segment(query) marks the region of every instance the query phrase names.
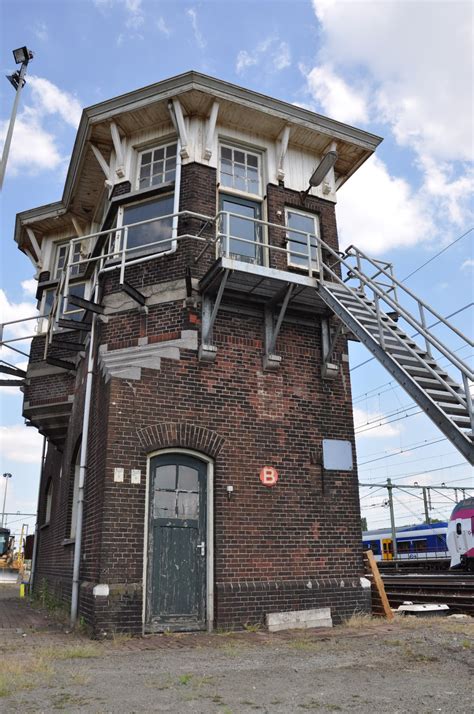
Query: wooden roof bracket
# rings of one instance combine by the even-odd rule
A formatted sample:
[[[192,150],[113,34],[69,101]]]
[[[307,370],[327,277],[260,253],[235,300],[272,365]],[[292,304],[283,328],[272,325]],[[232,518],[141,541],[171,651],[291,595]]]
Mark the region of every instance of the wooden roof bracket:
[[[284,165],[284,161],[286,156],[290,134],[291,129],[291,125],[286,125],[282,130],[279,135],[277,140],[278,144],[278,156],[277,179],[279,181],[283,181],[285,177]]]
[[[125,164],[125,140],[122,140],[116,123],[112,121],[110,123],[110,130],[116,156],[115,171],[116,174],[119,179],[123,179],[126,177]]]
[[[200,361],[214,362],[216,357],[217,349],[213,343],[213,328],[222,299],[224,291],[229,275],[231,271],[227,268],[223,273],[216,297],[213,304],[212,299],[208,293],[203,294],[202,299],[202,338],[198,356]]]
[[[110,188],[113,184],[111,177],[111,172],[110,167],[99,149],[91,142],[90,143],[91,149],[105,176],[105,185]]]
[[[180,153],[182,159],[188,159],[189,157],[187,132],[184,118],[181,104],[178,98],[173,97],[168,106],[173,123],[174,124],[178,134],[181,146]]]
[[[275,304],[275,300],[270,301],[265,307],[264,315],[265,331],[265,353],[263,357],[263,370],[275,370],[280,366],[281,360],[281,356],[275,354],[276,347],[276,343],[282,324],[286,311],[294,289],[294,284],[288,284],[285,290],[283,301],[277,318],[275,323],[275,313],[273,308]]]
[[[212,154],[212,149],[214,142],[215,131],[217,119],[219,108],[219,103],[215,100],[212,105],[209,117],[207,123],[207,129],[205,143],[202,156],[203,160],[210,161]]]

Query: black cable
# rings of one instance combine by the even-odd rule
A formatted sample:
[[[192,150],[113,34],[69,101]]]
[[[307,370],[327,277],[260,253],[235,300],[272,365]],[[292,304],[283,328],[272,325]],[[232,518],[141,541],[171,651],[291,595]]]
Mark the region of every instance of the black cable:
[[[472,227],[462,235],[452,242],[446,246],[436,254],[401,280],[401,283],[405,281],[431,262],[444,252],[449,248],[455,244],[471,232],[472,232],[473,228]]]

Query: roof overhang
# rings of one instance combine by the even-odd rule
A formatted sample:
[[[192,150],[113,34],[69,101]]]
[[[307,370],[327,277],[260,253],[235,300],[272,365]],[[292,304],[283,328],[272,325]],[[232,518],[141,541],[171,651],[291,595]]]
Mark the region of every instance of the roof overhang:
[[[284,126],[290,125],[292,129],[292,141],[320,153],[323,146],[329,147],[332,141],[337,141],[340,165],[335,167],[340,176],[339,185],[343,184],[375,150],[382,140],[380,137],[297,106],[194,71],[190,71],[86,108],[82,114],[73,149],[61,201],[18,213],[15,226],[15,239],[22,250],[31,248],[29,237],[24,229],[29,225],[41,232],[51,231],[67,222],[65,214],[69,212],[80,214],[73,202],[87,161],[88,172],[96,171],[98,179],[103,180],[100,170],[92,156],[89,146],[91,139],[100,146],[106,156],[112,148],[108,122],[115,121],[127,134],[127,128],[136,126],[138,117],[143,118],[145,111],[155,122],[160,119],[169,121],[168,102],[173,97],[179,98],[187,115],[205,114],[216,99],[221,105],[220,116],[232,118],[232,110],[237,105],[246,107],[254,128],[257,116],[265,125],[265,133],[274,133],[275,139]]]

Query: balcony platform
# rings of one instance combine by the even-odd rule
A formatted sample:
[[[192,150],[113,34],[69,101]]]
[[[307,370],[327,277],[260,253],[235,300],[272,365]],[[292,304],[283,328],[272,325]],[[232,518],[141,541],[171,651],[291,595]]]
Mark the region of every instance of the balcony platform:
[[[281,270],[223,256],[218,259],[201,280],[199,285],[201,293],[212,296],[218,292],[225,274],[227,273],[227,280],[225,286],[225,300],[232,296],[252,302],[277,305],[283,302],[286,291],[290,285],[294,286],[291,299],[291,308],[309,312],[315,312],[324,313],[328,310],[316,291],[319,283],[318,278],[305,275],[297,271]]]

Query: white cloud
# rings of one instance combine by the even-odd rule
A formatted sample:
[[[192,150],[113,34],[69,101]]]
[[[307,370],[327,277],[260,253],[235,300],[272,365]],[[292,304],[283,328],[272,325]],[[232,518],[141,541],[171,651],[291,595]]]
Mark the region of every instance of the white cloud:
[[[376,156],[372,156],[351,178],[340,191],[338,207],[338,222],[340,242],[343,248],[352,243],[371,254],[383,254],[393,247],[414,245],[433,236],[435,229],[425,207],[423,200],[413,192],[405,180],[392,177],[383,162]]]
[[[38,22],[34,28],[34,31],[33,29],[35,35],[39,40],[44,42],[44,41],[48,40],[49,35],[48,34],[48,30],[47,25],[43,22]]]
[[[3,459],[20,463],[39,463],[41,457],[43,437],[38,433],[36,429],[19,424],[5,426],[0,426],[0,440],[2,455]]]
[[[62,155],[58,143],[58,136],[52,131],[56,128],[59,132],[63,127],[70,126],[76,128],[79,122],[81,114],[81,107],[78,99],[68,92],[62,90],[48,80],[35,76],[29,76],[27,87],[29,93],[27,103],[17,119],[15,126],[8,163],[8,173],[12,175],[26,172],[32,174],[47,170],[56,170],[68,159]],[[8,121],[0,122],[0,144],[3,144],[8,127]],[[60,122],[53,125],[50,118],[56,118]]]
[[[65,91],[60,89],[47,79],[34,76],[30,76],[28,81],[31,87],[33,107],[28,111],[33,115],[41,114],[41,116],[54,114],[58,114],[65,123],[69,124],[76,129],[79,123],[82,111],[81,105],[77,98]]]
[[[382,413],[376,412],[368,412],[354,407],[354,423],[357,439],[368,438],[384,438],[398,436],[401,431],[400,425],[396,424],[395,425],[386,423],[386,418]]]
[[[323,112],[336,120],[349,123],[368,123],[368,111],[367,102],[362,92],[351,87],[328,65],[322,65],[312,69],[307,76],[308,87],[312,95],[321,107]]]
[[[35,297],[37,289],[38,283],[34,277],[30,279],[24,280],[21,282],[21,286],[24,293],[29,297]]]
[[[189,8],[186,13],[190,19],[193,31],[197,46],[201,49],[203,49],[206,47],[207,43],[199,28],[198,23],[197,13],[195,9]]]
[[[169,27],[167,25],[163,17],[160,16],[157,21],[156,25],[158,29],[164,36],[168,37],[171,35],[171,31]]]
[[[268,36],[256,45],[254,50],[250,51],[244,50],[240,50],[236,59],[236,70],[237,74],[243,74],[250,66],[265,65],[265,69],[269,71],[281,71],[291,65],[291,55],[290,48],[287,42],[281,41],[278,37],[272,36]]]
[[[131,29],[136,30],[143,25],[144,21],[144,16],[142,6],[142,0],[124,0],[125,8],[127,12],[128,16],[125,23],[127,28]]]
[[[472,210],[470,203],[474,182],[467,163],[472,159],[473,137],[472,133],[473,117],[472,90],[473,83],[472,46],[472,6],[470,2],[442,0],[430,3],[421,0],[374,2],[341,2],[337,0],[313,0],[313,6],[321,27],[320,42],[314,67],[305,70],[311,95],[330,115],[363,124],[367,120],[385,124],[398,144],[412,152],[414,166],[420,171],[422,184],[418,191],[418,200],[432,202],[432,211],[455,225],[465,224]],[[344,107],[346,96],[349,106]]]
[[[474,259],[468,259],[464,261],[461,266],[461,270],[466,270],[466,271],[474,269]]]

